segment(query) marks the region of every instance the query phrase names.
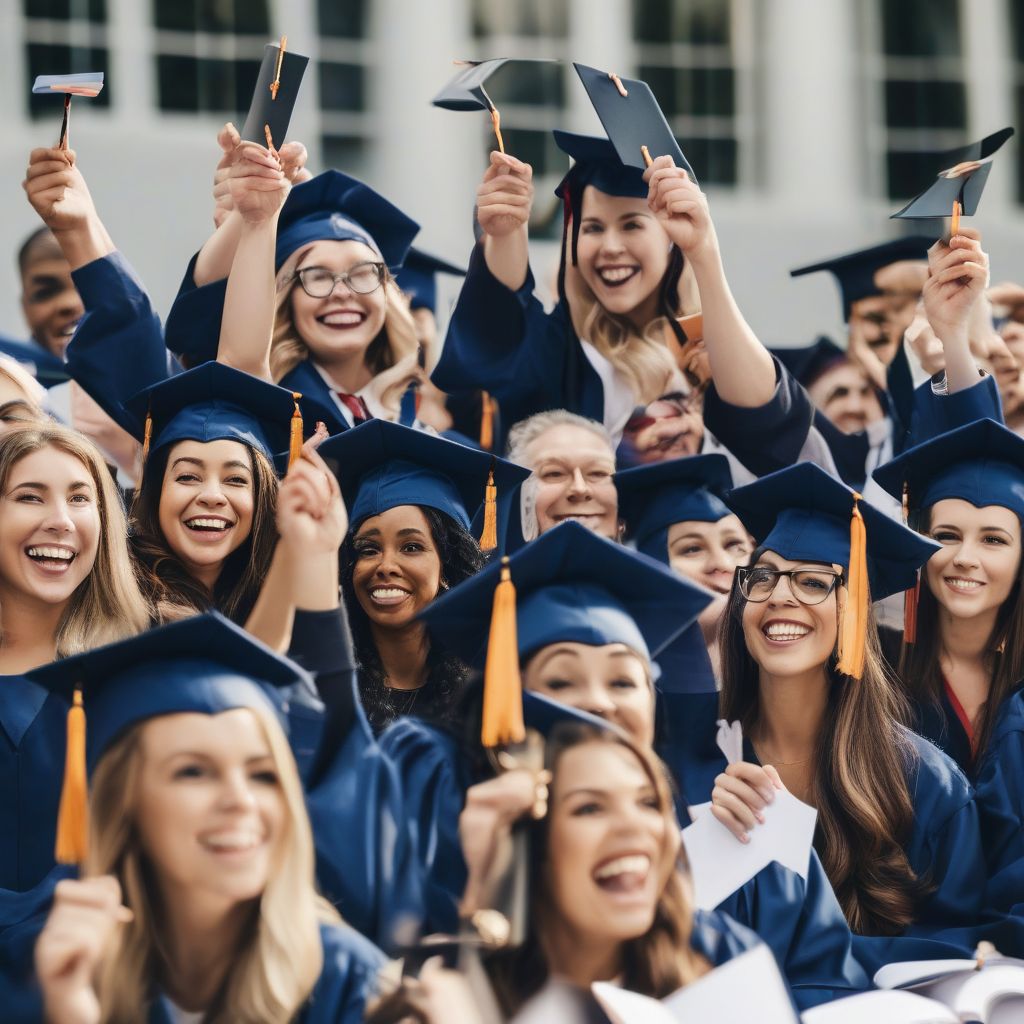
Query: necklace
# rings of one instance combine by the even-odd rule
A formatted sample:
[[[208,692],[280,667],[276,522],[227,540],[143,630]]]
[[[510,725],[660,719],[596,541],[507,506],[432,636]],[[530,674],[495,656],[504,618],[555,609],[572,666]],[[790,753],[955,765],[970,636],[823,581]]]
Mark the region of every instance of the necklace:
[[[762,764],[769,764],[773,766],[789,767],[794,766],[799,766],[808,764],[811,761],[813,754],[803,759],[789,761],[772,758],[771,756],[761,757],[758,752],[758,757]]]
[[[421,692],[426,684],[425,684],[408,691],[393,687],[385,686],[395,717],[403,717],[409,715],[416,703]],[[401,700],[396,697],[400,694],[405,694],[404,704],[400,707]]]

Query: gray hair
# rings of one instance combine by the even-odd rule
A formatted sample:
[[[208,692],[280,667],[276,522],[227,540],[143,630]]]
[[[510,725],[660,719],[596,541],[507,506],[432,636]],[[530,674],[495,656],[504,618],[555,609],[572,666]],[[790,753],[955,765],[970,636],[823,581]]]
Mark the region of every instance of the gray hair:
[[[614,456],[615,445],[611,434],[602,423],[563,409],[554,409],[535,414],[515,424],[508,433],[507,458],[511,461],[530,469],[534,468],[526,461],[526,451],[533,442],[552,427],[567,425],[577,427],[588,431],[603,441]]]

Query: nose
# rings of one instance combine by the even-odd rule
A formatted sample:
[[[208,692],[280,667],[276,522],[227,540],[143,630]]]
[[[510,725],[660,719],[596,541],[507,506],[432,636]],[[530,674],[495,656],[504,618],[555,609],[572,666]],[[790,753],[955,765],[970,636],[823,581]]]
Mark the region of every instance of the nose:
[[[602,232],[601,241],[601,253],[621,253],[624,249],[623,241],[620,234],[615,228],[608,228]]]
[[[395,552],[389,549],[384,549],[377,557],[377,563],[374,569],[373,575],[378,578],[385,578],[399,576],[401,575],[401,570],[396,557]]]
[[[256,806],[256,801],[251,779],[245,769],[240,767],[226,772],[223,778],[219,803],[221,808],[227,810],[250,810]]]
[[[961,568],[976,567],[979,565],[979,557],[974,543],[965,539],[957,548],[953,558],[954,565]]]
[[[769,606],[773,607],[783,605],[795,606],[799,603],[794,594],[792,587],[791,577],[787,576],[780,576],[777,581],[774,589],[768,601]]]
[[[570,494],[581,496],[585,497],[589,495],[589,486],[585,477],[579,467],[573,468],[570,484]]]
[[[59,313],[66,315],[74,314],[81,316],[84,312],[84,305],[78,292],[73,286],[64,290],[59,297]]]
[[[42,528],[49,532],[62,534],[73,532],[74,524],[70,516],[66,505],[62,502],[57,502],[50,508],[42,526]]]
[[[705,561],[705,570],[706,574],[723,573],[732,574],[736,563],[725,548],[717,544],[711,544],[708,549]]]
[[[226,506],[227,500],[220,486],[216,481],[208,479],[204,484],[202,490],[196,499],[199,504],[206,508],[216,508]]]
[[[584,698],[582,710],[601,718],[606,718],[613,714],[616,709],[616,705],[603,686],[595,684],[589,688]]]

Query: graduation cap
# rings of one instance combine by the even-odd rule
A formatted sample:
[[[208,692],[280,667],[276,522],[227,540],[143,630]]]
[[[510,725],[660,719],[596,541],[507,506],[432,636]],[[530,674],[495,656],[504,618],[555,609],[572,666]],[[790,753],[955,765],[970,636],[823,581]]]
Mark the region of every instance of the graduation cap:
[[[304,246],[320,240],[355,240],[367,245],[394,272],[403,264],[413,239],[419,231],[419,225],[386,199],[359,180],[334,170],[330,170],[292,188],[282,208],[278,223],[275,261],[278,270],[292,253]]]
[[[874,471],[874,479],[889,493],[898,499],[904,499],[907,513],[912,514],[931,507],[940,500],[954,498],[964,500],[979,508],[996,505],[1010,509],[1024,522],[1024,439],[993,419],[983,419],[940,435],[912,448]]]
[[[634,540],[638,551],[668,565],[667,539],[669,526],[686,521],[715,522],[732,513],[721,498],[734,486],[728,460],[720,454],[708,454],[664,461],[626,470],[615,474],[615,483],[619,498],[619,509],[627,525],[626,539]]]
[[[64,784],[58,819],[56,860],[61,863],[82,863],[88,846],[87,769],[92,770],[107,749],[131,727],[150,718],[176,713],[216,714],[237,708],[255,708],[275,713],[286,727],[286,698],[297,686],[315,694],[314,683],[300,667],[275,653],[218,613],[207,613],[141,633],[133,638],[54,662],[28,673],[34,683],[67,699],[70,704]]]
[[[820,336],[811,346],[777,348],[770,351],[800,384],[807,388],[835,366],[847,364],[849,360],[846,352],[825,336]]]
[[[802,462],[734,490],[727,497],[727,504],[738,515],[759,546],[790,560],[834,564],[843,567],[848,596],[840,622],[839,671],[858,679],[862,675],[869,603],[915,586],[918,570],[939,547],[862,500],[861,496],[811,462]]]
[[[425,308],[432,312],[436,311],[437,291],[436,279],[438,274],[446,274],[465,278],[466,270],[416,248],[410,248],[402,266],[396,277],[397,285],[409,297],[411,309]]]
[[[141,436],[135,435],[143,444],[144,456],[179,441],[192,440],[204,443],[219,440],[235,440],[260,451],[272,460],[277,453],[289,451],[289,464],[300,455],[303,436],[303,419],[300,407],[300,395],[218,362],[211,361],[140,391],[125,403],[136,422],[145,425]]]
[[[602,71],[574,62],[574,66],[622,164],[643,170],[652,163],[654,156],[671,155],[676,166],[684,168],[692,180],[697,181],[692,169],[680,148],[650,87],[644,81],[621,78],[616,74]]]
[[[462,67],[445,85],[431,101],[434,106],[455,111],[469,111],[484,110],[489,112],[500,153],[506,152],[500,128],[500,114],[484,87],[491,75],[510,62],[554,63],[549,59],[501,58],[481,61],[458,59],[453,63]]]
[[[926,260],[932,240],[923,236],[910,236],[883,243],[816,263],[790,270],[791,278],[826,270],[834,275],[839,285],[845,321],[849,319],[852,304],[860,299],[884,293],[875,283],[874,276],[879,269],[901,260]]]
[[[58,147],[67,150],[71,99],[72,95],[93,98],[101,92],[104,84],[104,75],[101,71],[62,75],[41,75],[36,78],[31,91],[35,94],[60,93],[64,95],[64,112]]]
[[[903,219],[921,219],[942,218],[952,215],[951,235],[957,234],[960,215],[974,216],[990,172],[994,155],[1014,133],[1013,127],[1007,127],[980,140],[947,152],[939,157],[944,169],[939,171],[936,181],[891,217]]]
[[[502,519],[507,523],[510,498],[517,485],[529,477],[530,471],[497,457],[426,432],[376,418],[328,439],[318,449],[322,456],[336,461],[335,471],[353,525],[400,505],[428,506],[446,514],[468,531],[474,511],[485,504],[484,529],[481,545],[486,551],[498,545],[498,493],[504,497]]]
[[[300,86],[309,60],[306,56],[287,50],[286,36],[282,37],[279,45],[266,44],[251,103],[241,133],[241,139],[263,145],[272,150],[279,148],[285,141]]]

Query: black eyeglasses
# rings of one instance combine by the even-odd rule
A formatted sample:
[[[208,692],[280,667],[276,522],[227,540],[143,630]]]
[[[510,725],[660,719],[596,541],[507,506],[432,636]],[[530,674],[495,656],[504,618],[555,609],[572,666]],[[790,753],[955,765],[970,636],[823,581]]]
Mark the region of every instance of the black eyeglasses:
[[[776,570],[763,566],[756,566],[752,568],[738,568],[737,575],[739,588],[742,594],[749,602],[760,603],[767,601],[774,592],[781,576],[789,578],[791,592],[801,604],[815,605],[823,602],[834,590],[842,578],[842,574],[833,570],[813,569]]]
[[[306,294],[313,298],[325,298],[331,295],[339,283],[343,283],[351,292],[358,294],[370,294],[382,285],[386,275],[386,268],[383,263],[368,261],[354,265],[347,273],[337,274],[325,267],[315,266],[297,269],[292,279],[297,279]]]

